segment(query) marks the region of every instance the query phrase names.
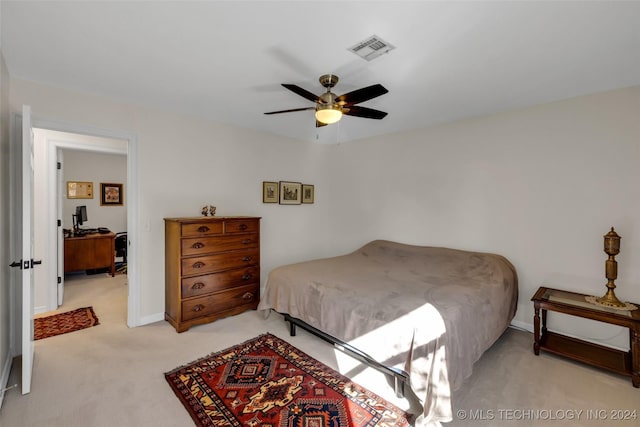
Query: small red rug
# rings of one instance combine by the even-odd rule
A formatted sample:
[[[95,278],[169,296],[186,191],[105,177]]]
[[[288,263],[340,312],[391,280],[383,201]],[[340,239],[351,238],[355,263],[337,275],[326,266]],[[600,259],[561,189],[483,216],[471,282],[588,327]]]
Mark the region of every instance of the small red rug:
[[[265,334],[246,342],[213,354],[165,374],[166,379],[195,422],[197,426],[302,427],[384,427],[409,426],[405,412],[286,342],[270,334]]]
[[[94,312],[92,307],[86,307],[71,311],[34,319],[34,340],[37,340],[83,329],[94,326],[99,325],[99,321]]]

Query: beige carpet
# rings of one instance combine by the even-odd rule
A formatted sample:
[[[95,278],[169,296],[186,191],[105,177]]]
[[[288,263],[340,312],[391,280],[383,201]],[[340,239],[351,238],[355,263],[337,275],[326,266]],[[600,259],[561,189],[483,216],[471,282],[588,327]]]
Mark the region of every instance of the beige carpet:
[[[178,335],[166,321],[131,329],[126,327],[126,276],[99,276],[76,276],[66,282],[66,300],[60,311],[91,305],[100,317],[101,326],[36,341],[32,393],[23,397],[16,389],[7,392],[0,414],[0,427],[40,426],[53,427],[86,426],[193,426],[190,417],[166,383],[163,373],[211,353],[268,332],[278,336],[406,410],[408,403],[395,397],[384,376],[369,368],[365,369],[351,358],[333,350],[331,346],[303,331],[289,338],[287,326],[280,316],[272,314],[266,321],[254,311],[200,326]],[[454,415],[460,414],[449,426],[479,425],[484,426],[630,426],[640,424],[640,389],[634,389],[629,379],[545,354],[537,357],[532,354],[532,337],[529,333],[510,329],[475,366],[473,375],[454,397]],[[611,421],[613,410],[636,410],[638,417],[635,422]],[[18,381],[19,369],[13,369],[10,384]]]

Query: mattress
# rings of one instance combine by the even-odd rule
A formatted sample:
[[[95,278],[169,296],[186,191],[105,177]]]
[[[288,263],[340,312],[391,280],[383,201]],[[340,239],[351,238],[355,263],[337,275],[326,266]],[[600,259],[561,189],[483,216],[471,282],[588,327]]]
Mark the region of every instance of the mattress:
[[[405,370],[410,376],[410,387],[423,404],[423,413],[418,415],[417,426],[449,421],[452,417],[452,394],[472,372],[473,365],[506,329],[515,315],[518,291],[516,271],[511,263],[501,255],[437,247],[417,246],[381,240],[376,240],[347,255],[315,260],[278,267],[270,272],[258,310],[273,310],[296,318],[361,350],[385,365]]]

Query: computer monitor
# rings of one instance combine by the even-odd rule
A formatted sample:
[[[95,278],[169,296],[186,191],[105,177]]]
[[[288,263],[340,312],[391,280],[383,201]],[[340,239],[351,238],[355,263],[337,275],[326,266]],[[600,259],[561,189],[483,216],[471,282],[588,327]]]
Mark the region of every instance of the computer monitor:
[[[76,213],[72,215],[74,228],[75,229],[77,230],[83,223],[88,221],[87,216],[87,212],[86,207],[85,205],[81,205],[76,207]]]

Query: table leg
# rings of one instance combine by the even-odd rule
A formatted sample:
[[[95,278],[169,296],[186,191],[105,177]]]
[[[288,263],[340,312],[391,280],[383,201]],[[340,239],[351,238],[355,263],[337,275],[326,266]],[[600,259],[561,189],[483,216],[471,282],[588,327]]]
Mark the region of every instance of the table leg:
[[[534,312],[535,310],[534,319],[534,344],[533,349],[535,355],[539,355],[540,349],[540,308],[537,302],[534,305]]]
[[[640,328],[636,327],[634,328],[630,328],[630,337],[631,369],[631,373],[632,383],[635,388],[640,388]]]

